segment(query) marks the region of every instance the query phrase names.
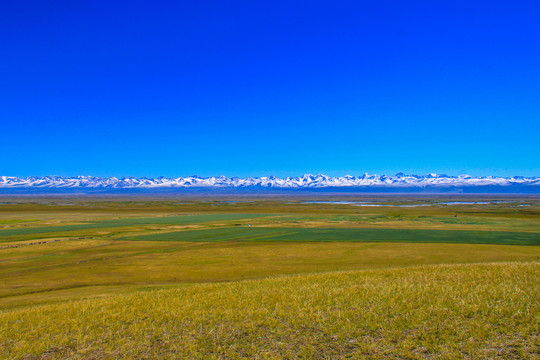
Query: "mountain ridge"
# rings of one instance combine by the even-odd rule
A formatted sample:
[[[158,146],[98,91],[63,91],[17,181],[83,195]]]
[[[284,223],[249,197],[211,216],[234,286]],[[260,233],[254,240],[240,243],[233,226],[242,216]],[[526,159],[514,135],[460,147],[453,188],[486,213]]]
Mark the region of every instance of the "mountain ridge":
[[[532,187],[540,191],[540,177],[530,177],[518,176],[508,177],[460,175],[452,176],[442,174],[410,175],[399,173],[395,175],[384,175],[366,174],[359,176],[348,175],[333,177],[321,174],[314,175],[308,174],[301,176],[280,178],[273,176],[251,177],[246,178],[221,176],[201,177],[196,175],[184,177],[159,177],[155,178],[139,177],[105,177],[83,176],[66,177],[60,176],[32,176],[28,177],[0,176],[0,189],[171,189],[204,188],[208,189],[219,188],[260,188],[283,189],[313,189],[336,188],[396,189],[455,188],[512,187]]]

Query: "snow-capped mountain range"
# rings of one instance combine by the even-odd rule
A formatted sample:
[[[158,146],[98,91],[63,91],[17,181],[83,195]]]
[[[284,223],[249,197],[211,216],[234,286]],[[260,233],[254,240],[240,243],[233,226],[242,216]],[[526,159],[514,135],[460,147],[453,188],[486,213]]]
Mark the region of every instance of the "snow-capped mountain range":
[[[421,175],[408,175],[401,173],[392,176],[365,174],[360,176],[347,176],[333,177],[320,174],[316,175],[307,174],[302,176],[281,178],[273,176],[239,178],[222,176],[216,177],[201,177],[197,176],[148,178],[142,177],[105,178],[88,176],[64,177],[60,176],[24,177],[0,176],[0,189],[152,189],[185,188],[262,188],[287,189],[359,188],[400,189],[494,187],[526,187],[540,190],[540,177],[528,177],[516,176],[512,177],[472,176],[466,175],[452,176],[435,174]]]

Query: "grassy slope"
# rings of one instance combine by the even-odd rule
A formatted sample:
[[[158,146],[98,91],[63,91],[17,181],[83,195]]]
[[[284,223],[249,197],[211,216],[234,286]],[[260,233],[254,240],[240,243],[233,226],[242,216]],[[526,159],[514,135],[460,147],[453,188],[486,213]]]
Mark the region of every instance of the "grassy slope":
[[[532,358],[539,355],[540,311],[540,265],[536,263],[505,263],[499,264],[439,266],[295,276],[228,283],[191,285],[179,289],[142,292],[126,295],[36,307],[0,313],[0,344],[4,359],[19,358],[28,354],[48,358],[92,359],[138,358],[310,358],[463,358]]]
[[[129,241],[84,239],[64,241],[2,250],[0,260],[0,309],[96,295],[104,292],[104,286],[119,286],[118,291],[123,293],[125,286],[143,286],[186,283],[191,282],[212,282],[265,277],[275,275],[402,266],[411,266],[429,264],[510,261],[532,261],[540,259],[540,246],[458,244],[442,243],[328,242],[248,242],[230,241],[205,243],[150,241]]]

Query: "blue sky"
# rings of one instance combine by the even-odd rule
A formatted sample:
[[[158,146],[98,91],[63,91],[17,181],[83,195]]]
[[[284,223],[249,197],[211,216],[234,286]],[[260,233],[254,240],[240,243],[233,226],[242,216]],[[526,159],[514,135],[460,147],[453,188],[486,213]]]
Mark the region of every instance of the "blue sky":
[[[0,7],[0,147],[0,175],[185,176],[189,175],[282,176],[321,173],[336,175],[371,173],[437,173],[483,175],[540,175],[540,4],[536,1],[210,1],[51,1],[1,2]]]

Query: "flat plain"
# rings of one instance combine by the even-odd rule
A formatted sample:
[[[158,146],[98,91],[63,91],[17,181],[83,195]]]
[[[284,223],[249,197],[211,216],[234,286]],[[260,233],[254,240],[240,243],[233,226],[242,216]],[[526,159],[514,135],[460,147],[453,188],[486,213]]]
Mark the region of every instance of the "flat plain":
[[[95,359],[140,358],[522,358],[539,356],[540,197],[449,196],[277,197],[234,197],[225,198],[184,197],[178,198],[5,197],[0,201],[0,352],[2,358],[91,358]]]

